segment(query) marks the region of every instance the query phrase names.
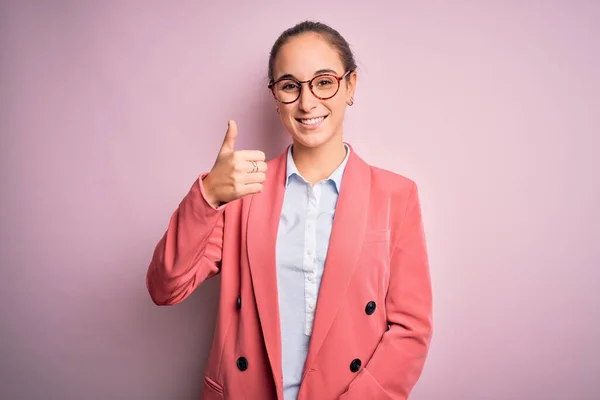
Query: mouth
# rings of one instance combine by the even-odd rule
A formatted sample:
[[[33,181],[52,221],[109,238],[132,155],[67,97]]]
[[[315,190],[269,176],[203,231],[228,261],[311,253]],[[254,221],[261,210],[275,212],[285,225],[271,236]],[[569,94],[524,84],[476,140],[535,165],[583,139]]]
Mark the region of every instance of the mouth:
[[[325,115],[325,116],[310,118],[294,118],[302,125],[308,127],[316,127],[320,125],[328,116],[329,115]]]

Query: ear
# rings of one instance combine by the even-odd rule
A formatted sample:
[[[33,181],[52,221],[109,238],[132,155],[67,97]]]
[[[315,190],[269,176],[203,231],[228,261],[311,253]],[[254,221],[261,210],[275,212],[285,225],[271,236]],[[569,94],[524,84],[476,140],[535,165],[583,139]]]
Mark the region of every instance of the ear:
[[[280,114],[279,102],[275,99],[273,99],[273,100],[275,104],[277,114]]]
[[[357,73],[358,72],[354,71],[347,77],[347,81],[346,100],[349,101],[353,98],[355,93],[357,81]]]

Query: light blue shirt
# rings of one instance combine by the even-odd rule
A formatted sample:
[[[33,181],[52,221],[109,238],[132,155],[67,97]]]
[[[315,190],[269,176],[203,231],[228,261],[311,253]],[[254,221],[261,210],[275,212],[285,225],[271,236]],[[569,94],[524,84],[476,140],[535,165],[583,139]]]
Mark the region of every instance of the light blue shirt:
[[[336,170],[327,178],[313,185],[301,176],[294,163],[290,147],[288,151],[284,200],[278,228],[276,252],[277,277],[282,353],[282,364],[284,400],[296,400],[301,380],[312,329],[319,290],[324,268],[336,205],[344,171],[350,152],[350,147],[346,145],[346,157]]]

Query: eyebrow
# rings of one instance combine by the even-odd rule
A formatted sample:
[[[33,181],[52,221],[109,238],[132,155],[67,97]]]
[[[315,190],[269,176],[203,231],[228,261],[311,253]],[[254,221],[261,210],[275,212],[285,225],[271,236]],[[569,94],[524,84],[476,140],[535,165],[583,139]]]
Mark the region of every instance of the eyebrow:
[[[313,77],[318,75],[331,73],[335,75],[339,75],[338,74],[335,70],[329,69],[320,69],[313,74]],[[292,78],[290,79],[300,80],[291,74],[286,74],[274,80],[276,81],[278,80]]]

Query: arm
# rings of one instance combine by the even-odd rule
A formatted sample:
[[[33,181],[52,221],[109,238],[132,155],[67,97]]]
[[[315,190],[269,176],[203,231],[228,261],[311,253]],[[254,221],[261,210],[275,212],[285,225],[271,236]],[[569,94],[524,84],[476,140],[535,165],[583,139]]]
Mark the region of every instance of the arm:
[[[390,281],[386,299],[386,311],[390,328],[383,336],[373,356],[366,366],[351,383],[347,392],[343,395],[341,399],[388,399],[403,400],[407,398],[422,373],[432,334],[432,298],[428,258],[417,187],[413,184],[406,210],[393,251],[390,263]]]
[[[156,305],[173,305],[181,302],[186,298],[205,280],[219,273],[222,253],[224,218],[224,209],[226,205],[215,207],[209,203],[203,184],[203,179],[208,174],[203,174],[194,184],[172,215],[167,230],[156,247],[146,275],[146,285],[150,295]]]

